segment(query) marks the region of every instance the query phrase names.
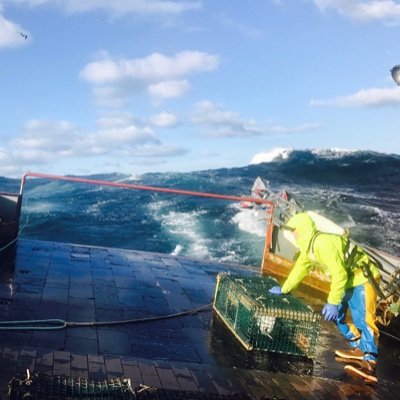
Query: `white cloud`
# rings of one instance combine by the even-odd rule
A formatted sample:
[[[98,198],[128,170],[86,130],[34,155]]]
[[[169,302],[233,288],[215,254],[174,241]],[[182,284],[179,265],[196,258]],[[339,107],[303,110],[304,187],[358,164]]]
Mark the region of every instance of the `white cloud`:
[[[80,140],[81,132],[71,124],[65,121],[60,121],[36,120],[38,119],[29,121],[24,127],[22,134],[19,138],[15,138],[11,142],[13,148],[17,149],[16,151],[23,159],[28,158],[30,159],[32,154],[40,153],[44,155],[46,159],[52,159],[62,154],[64,155],[72,151],[73,144]]]
[[[332,9],[338,12],[338,13],[355,19],[368,21],[371,20],[385,20],[389,21],[400,20],[400,5],[398,2],[391,0],[350,0],[314,0],[314,2],[320,10]]]
[[[190,90],[190,85],[187,80],[175,80],[173,81],[167,81],[149,85],[148,88],[148,92],[152,97],[161,99],[164,98],[172,98],[181,96]]]
[[[23,35],[27,34],[27,31],[23,29],[20,25],[8,20],[0,13],[0,47],[15,47],[23,45],[30,41],[30,36],[29,34],[26,40]]]
[[[348,96],[338,97],[333,99],[323,100],[311,100],[310,105],[315,106],[339,106],[343,107],[358,106],[381,107],[382,106],[400,106],[400,87],[395,87],[393,88],[374,88],[361,90],[354,94]]]
[[[196,106],[192,116],[192,121],[197,124],[204,126],[207,130],[206,135],[212,137],[246,137],[259,135],[263,133],[261,129],[254,120],[245,120],[241,118],[239,114],[231,111],[225,110],[208,101],[204,101],[196,104]]]
[[[165,111],[153,116],[152,116],[150,120],[152,124],[158,127],[166,127],[164,128],[176,126],[177,122],[177,118],[174,114],[167,111]]]
[[[5,4],[10,3],[8,4],[26,5],[33,8],[47,4],[58,4],[61,2],[58,0],[3,0],[1,1]]]
[[[306,123],[304,124],[292,127],[281,126],[277,125],[269,127],[268,131],[272,133],[283,134],[290,134],[294,133],[307,132],[319,129],[324,126],[323,125],[319,123]]]
[[[306,123],[301,125],[290,127],[280,125],[268,126],[260,126],[256,121],[251,119],[245,120],[237,113],[232,111],[226,110],[221,107],[216,105],[209,101],[204,101],[196,104],[195,108],[192,114],[192,122],[193,122],[206,128],[206,136],[220,138],[247,137],[262,135],[283,135],[313,131],[321,128],[323,124],[315,123]]]
[[[203,4],[199,1],[192,1],[152,0],[132,0],[128,1],[124,0],[69,0],[67,1],[63,0],[66,4],[65,6],[69,12],[86,12],[96,10],[112,11],[113,13],[120,14],[136,13],[145,14],[179,14],[187,11],[200,9]]]
[[[154,82],[167,80],[193,73],[215,70],[218,66],[219,62],[218,56],[208,54],[203,52],[195,51],[185,51],[176,54],[175,56],[171,57],[158,53],[154,53],[142,59],[123,59],[115,60],[108,58],[90,63],[84,67],[80,74],[81,77],[94,84],[102,84],[113,83],[127,79],[136,79],[141,81]]]
[[[32,120],[26,123],[20,135],[10,141],[8,145],[0,149],[0,175],[7,176],[19,174],[35,166],[52,165],[66,159],[72,159],[93,157],[113,157],[126,158],[130,163],[133,157],[143,158],[143,163],[157,158],[157,162],[162,162],[161,158],[182,156],[189,150],[180,146],[166,146],[158,139],[152,129],[134,121],[131,114],[122,112],[105,115],[97,121],[99,128],[96,132],[86,132],[78,127],[66,121]]]
[[[88,136],[88,141],[99,146],[101,144],[106,152],[113,148],[122,152],[126,152],[126,148],[131,146],[135,147],[145,143],[154,143],[158,144],[159,142],[151,128],[147,127],[140,127],[133,125],[129,125],[125,126],[110,127],[106,129],[103,129],[94,134]],[[123,147],[119,148],[120,144]]]
[[[132,123],[133,119],[131,114],[127,112],[116,112],[108,114],[107,114],[103,116],[97,120],[97,125],[98,125],[100,129],[109,129],[122,128],[127,126]]]
[[[149,15],[162,14],[177,15],[187,11],[202,9],[202,2],[198,0],[175,1],[171,0],[83,0],[5,0],[6,3],[11,3],[33,7],[48,5],[59,7],[69,13],[82,13],[102,10],[100,11],[110,12],[116,15],[124,15],[133,13]]]
[[[128,85],[130,84],[123,85],[122,82],[120,84],[113,86],[96,86],[92,88],[93,92],[95,103],[99,106],[115,108],[121,108],[125,103],[128,98],[132,95],[142,90],[136,85]]]
[[[110,59],[103,59],[105,60],[93,62],[85,66],[83,70],[81,71],[80,76],[85,79],[95,84],[107,83],[122,79],[126,75],[128,74],[128,63],[125,59],[118,62],[116,62]]]
[[[261,135],[285,135],[297,133],[314,131],[321,128],[322,124],[314,122],[307,123],[291,127],[279,125],[267,126],[261,126],[255,121],[251,119],[247,120],[243,119],[238,113],[226,110],[209,101],[203,101],[196,104],[195,108],[192,115],[192,122],[205,127],[207,136],[217,138],[226,138],[249,137]]]
[[[158,146],[143,146],[137,149],[132,155],[136,157],[156,158],[163,157],[172,157],[181,156],[186,154],[190,151],[187,148],[176,146],[160,145]]]
[[[189,90],[190,85],[187,79],[179,79],[191,74],[210,71],[217,69],[219,64],[218,56],[196,51],[184,51],[170,57],[159,53],[154,53],[144,58],[138,59],[114,59],[106,53],[102,54],[103,59],[87,64],[80,73],[80,77],[94,85],[94,92],[97,102],[102,105],[121,106],[131,96],[142,91],[147,88],[149,95],[161,98],[181,96]]]

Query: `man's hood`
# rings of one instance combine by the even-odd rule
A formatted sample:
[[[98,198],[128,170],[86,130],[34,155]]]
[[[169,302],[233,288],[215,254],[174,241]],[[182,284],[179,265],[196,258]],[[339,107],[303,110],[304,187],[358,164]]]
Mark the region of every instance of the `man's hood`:
[[[314,235],[317,231],[315,223],[312,219],[308,214],[303,212],[295,215],[289,219],[286,225],[291,228],[297,230],[297,234],[296,245],[300,248],[301,252],[307,252],[311,240]]]

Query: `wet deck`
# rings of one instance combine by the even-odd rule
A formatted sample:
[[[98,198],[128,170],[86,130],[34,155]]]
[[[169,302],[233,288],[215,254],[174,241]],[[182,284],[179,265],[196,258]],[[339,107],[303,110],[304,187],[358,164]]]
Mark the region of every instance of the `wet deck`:
[[[46,374],[95,379],[131,378],[133,387],[143,383],[150,386],[210,393],[248,393],[256,399],[266,398],[289,399],[395,399],[400,391],[397,372],[400,368],[399,343],[387,337],[382,337],[381,352],[385,355],[378,366],[379,385],[371,387],[350,379],[344,374],[342,366],[334,361],[332,349],[344,345],[333,324],[323,322],[320,340],[314,361],[292,357],[247,353],[229,333],[211,311],[177,318],[136,324],[70,328],[48,331],[0,331],[0,399],[6,399],[7,385],[12,377],[29,370]],[[221,271],[252,273],[259,272],[242,266],[209,262],[152,253],[24,240],[20,240],[15,250],[1,254],[0,289],[0,320],[23,320],[55,318],[76,322],[125,320],[174,313],[195,308],[211,303],[214,295],[216,274]]]

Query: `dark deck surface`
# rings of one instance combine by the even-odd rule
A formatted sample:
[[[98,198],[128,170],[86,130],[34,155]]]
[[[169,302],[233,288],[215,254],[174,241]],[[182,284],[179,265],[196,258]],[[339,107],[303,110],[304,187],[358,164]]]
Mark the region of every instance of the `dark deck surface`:
[[[0,331],[0,399],[6,399],[7,386],[12,377],[25,372],[28,367],[31,372],[93,379],[131,378],[133,387],[143,383],[150,386],[223,394],[245,392],[256,398],[301,399],[400,399],[400,355],[399,342],[383,335],[381,342],[381,360],[378,367],[379,384],[372,387],[346,377],[343,366],[333,360],[333,349],[345,346],[334,325],[323,322],[320,340],[314,360],[270,354],[247,353],[225,328],[211,310],[178,318],[142,323],[96,327],[80,327],[40,331]],[[191,309],[211,303],[214,295],[216,274],[221,271],[259,273],[244,266],[208,262],[153,253],[25,240],[19,240],[15,250],[1,253],[0,288],[0,320],[23,320],[57,318],[74,322],[123,320],[169,314]]]

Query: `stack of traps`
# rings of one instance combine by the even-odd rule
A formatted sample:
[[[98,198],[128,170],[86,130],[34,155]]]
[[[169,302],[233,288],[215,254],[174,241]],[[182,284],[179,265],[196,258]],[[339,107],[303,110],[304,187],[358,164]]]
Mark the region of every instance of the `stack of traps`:
[[[220,273],[217,277],[217,284],[214,305],[214,310],[234,335],[247,350],[256,350],[308,357],[312,358],[319,338],[321,316],[299,299],[289,294],[283,295],[270,294],[269,289],[277,284],[275,280],[269,277],[255,277],[232,275],[225,273]]]

